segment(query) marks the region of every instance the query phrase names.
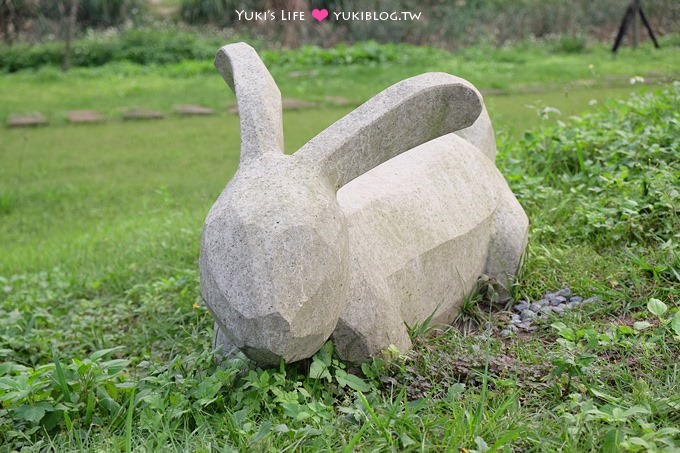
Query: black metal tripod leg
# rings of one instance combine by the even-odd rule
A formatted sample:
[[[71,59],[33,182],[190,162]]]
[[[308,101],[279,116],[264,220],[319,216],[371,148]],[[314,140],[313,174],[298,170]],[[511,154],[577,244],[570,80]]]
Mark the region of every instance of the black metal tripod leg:
[[[629,5],[624,16],[617,35],[615,41],[614,45],[611,52],[616,53],[621,43],[630,22],[634,13],[632,6],[633,5]]]
[[[656,49],[660,47],[654,34],[650,24],[648,21],[646,16],[643,11],[641,7],[640,6],[639,13],[640,11],[640,16],[644,25],[648,32],[650,37],[652,40]]]

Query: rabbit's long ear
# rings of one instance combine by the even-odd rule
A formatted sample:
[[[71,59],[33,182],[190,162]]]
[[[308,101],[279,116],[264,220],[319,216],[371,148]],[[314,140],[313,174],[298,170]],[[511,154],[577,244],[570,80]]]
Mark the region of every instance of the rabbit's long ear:
[[[463,79],[444,73],[427,73],[400,82],[386,89],[335,123],[315,137],[295,153],[296,157],[312,162],[336,189],[380,164],[405,151],[435,138],[467,127],[473,124],[482,110],[481,96],[471,84]]]
[[[283,135],[281,94],[274,80],[254,49],[245,43],[236,43],[222,47],[218,52],[215,59],[215,65],[223,78],[236,94],[240,120],[241,136],[241,163],[245,163],[254,158],[266,153],[283,153],[284,148]]]

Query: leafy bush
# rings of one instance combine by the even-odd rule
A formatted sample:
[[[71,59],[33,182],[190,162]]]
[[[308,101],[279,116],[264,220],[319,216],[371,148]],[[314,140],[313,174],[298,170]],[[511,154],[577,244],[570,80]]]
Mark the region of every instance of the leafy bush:
[[[123,33],[118,37],[110,37],[94,36],[74,42],[72,61],[73,66],[80,67],[100,66],[113,61],[128,61],[143,65],[176,63],[187,60],[213,61],[216,51],[225,43],[221,37],[205,38],[193,33],[176,30],[132,29]],[[294,50],[270,50],[262,52],[262,57],[267,65],[284,65],[288,64],[304,66],[365,64],[372,65],[394,61],[402,62],[444,52],[436,49],[400,44],[380,44],[374,41],[367,41],[350,45],[340,44],[332,48],[322,48],[315,46],[307,46]],[[0,46],[0,70],[11,72],[48,65],[58,65],[62,63],[64,47],[61,43],[51,42],[37,45],[18,44],[13,46]]]
[[[72,66],[88,67],[100,66],[109,62],[125,60],[140,64],[163,64],[174,63],[186,60],[202,60],[214,58],[215,52],[223,43],[220,38],[205,39],[193,33],[176,30],[134,29],[123,32],[120,36],[106,37],[96,35],[73,42]],[[63,59],[64,45],[58,41],[35,45],[19,44],[12,46],[0,46],[0,69],[9,72],[32,68],[38,68],[45,65],[60,65]]]
[[[587,41],[584,36],[572,35],[565,35],[560,37],[553,43],[552,48],[553,52],[558,53],[563,53],[567,54],[578,53],[584,52],[587,48]]]
[[[394,61],[406,61],[412,58],[440,53],[441,51],[435,49],[404,44],[380,44],[374,41],[357,42],[352,45],[339,44],[332,48],[323,48],[316,46],[304,46],[298,49],[290,51],[266,51],[262,53],[262,57],[266,64],[278,65],[289,64],[304,66],[333,65],[368,64],[377,64]]]
[[[605,109],[570,120],[540,134],[527,133],[518,144],[508,143],[505,154],[518,157],[509,162],[511,184],[533,221],[536,240],[558,240],[568,242],[588,241],[600,246],[610,246],[622,241],[645,246],[663,244],[675,249],[680,242],[680,103],[680,83],[676,82],[671,87],[655,94],[634,95],[629,101],[613,102]],[[549,212],[544,206],[555,206]]]
[[[174,63],[189,59],[197,60],[214,58],[216,50],[220,46],[216,42],[198,39],[195,34],[173,30],[164,31],[156,30],[130,30],[121,36],[119,48],[113,57],[117,60],[128,60],[140,64],[161,64]]]

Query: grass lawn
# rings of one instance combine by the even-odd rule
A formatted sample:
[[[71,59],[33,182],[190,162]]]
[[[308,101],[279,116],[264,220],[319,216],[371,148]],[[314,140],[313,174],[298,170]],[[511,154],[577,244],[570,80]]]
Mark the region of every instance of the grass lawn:
[[[238,117],[225,111],[235,99],[209,62],[186,62],[170,66],[146,68],[124,63],[63,73],[51,68],[0,76],[0,119],[17,112],[41,111],[51,119],[50,127],[0,131],[0,450],[167,449],[182,451],[342,450],[597,451],[676,451],[680,446],[680,289],[679,212],[680,98],[678,49],[669,45],[657,52],[623,50],[615,60],[598,45],[581,54],[553,54],[540,45],[524,44],[500,50],[472,48],[453,55],[429,49],[383,65],[316,66],[278,62],[271,68],[284,96],[319,103],[319,107],[285,112],[286,150],[291,152],[374,93],[404,77],[435,69],[466,77],[482,89],[499,137],[499,165],[530,217],[532,228],[525,266],[511,297],[537,300],[544,292],[566,286],[581,295],[601,300],[542,323],[536,332],[503,339],[499,334],[508,317],[507,300],[495,300],[489,287],[482,287],[461,316],[460,326],[489,325],[471,330],[450,329],[439,335],[428,329],[413,329],[414,351],[357,367],[334,359],[330,344],[311,361],[268,370],[251,369],[240,361],[216,368],[209,350],[212,322],[200,299],[197,260],[202,223],[211,204],[237,168],[239,149]],[[149,107],[167,112],[182,103],[200,103],[220,110],[216,116],[200,118],[169,117],[161,121],[123,122],[117,116],[126,107]],[[111,117],[106,123],[84,126],[65,123],[65,110],[95,108]],[[661,88],[667,92],[619,103],[606,100]],[[351,105],[336,107],[328,96],[347,98]],[[634,76],[645,77],[647,84],[629,84]]]

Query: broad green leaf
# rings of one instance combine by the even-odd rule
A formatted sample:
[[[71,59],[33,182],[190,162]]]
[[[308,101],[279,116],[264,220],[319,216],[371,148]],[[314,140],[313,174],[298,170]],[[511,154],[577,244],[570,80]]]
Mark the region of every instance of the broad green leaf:
[[[281,433],[285,434],[286,433],[290,431],[289,427],[287,425],[283,424],[279,424],[274,426],[273,426],[271,430],[274,432]]]
[[[677,312],[676,312],[671,322],[671,327],[677,335],[680,335],[680,311],[679,311]]]
[[[352,374],[350,374],[338,368],[335,372],[335,376],[338,383],[342,387],[349,387],[356,391],[362,392],[366,392],[370,391],[371,387],[364,381],[360,378]]]
[[[650,312],[660,318],[668,309],[666,304],[660,300],[655,298],[651,298],[648,302],[647,307]]]
[[[645,330],[652,326],[652,324],[646,321],[637,321],[639,322],[635,322],[633,326],[636,331],[640,331]]]
[[[314,356],[315,359],[318,359],[327,366],[330,366],[332,362],[333,344],[331,340],[328,340]]]
[[[24,405],[15,409],[15,413],[18,418],[25,420],[30,422],[37,423],[45,416],[45,410],[43,407]]]
[[[271,431],[272,426],[270,422],[266,421],[264,421],[260,427],[260,429],[256,435],[250,440],[253,443],[259,442],[263,439],[268,436]]]
[[[647,451],[656,451],[655,445],[642,438],[638,437],[630,437],[625,441],[620,444],[620,445],[627,449],[632,449],[629,446],[634,445],[642,447]]]
[[[604,438],[603,447],[603,451],[619,451],[619,445],[624,438],[623,432],[620,429],[612,428],[607,433]]]
[[[642,406],[638,405],[636,405],[626,410],[622,413],[622,417],[626,419],[634,415],[642,414],[646,415],[650,414],[650,410]]]
[[[309,377],[313,379],[320,379],[324,378],[330,381],[331,377],[330,373],[328,369],[328,366],[318,359],[314,358],[310,367]]]
[[[311,415],[309,412],[305,411],[302,411],[298,413],[295,418],[296,421],[302,421],[307,419],[311,417]]]
[[[453,399],[464,392],[465,388],[465,384],[461,383],[457,383],[451,386],[450,386],[448,390],[447,395],[449,399]]]
[[[102,363],[101,366],[106,369],[109,376],[115,375],[124,369],[129,365],[130,361],[125,359],[114,359]]]
[[[632,335],[636,332],[630,326],[624,325],[620,325],[617,330],[618,330],[619,333],[625,335]]]
[[[112,352],[117,350],[124,349],[124,346],[117,346],[117,347],[99,350],[92,353],[89,357],[90,361],[95,361],[100,358]]]

